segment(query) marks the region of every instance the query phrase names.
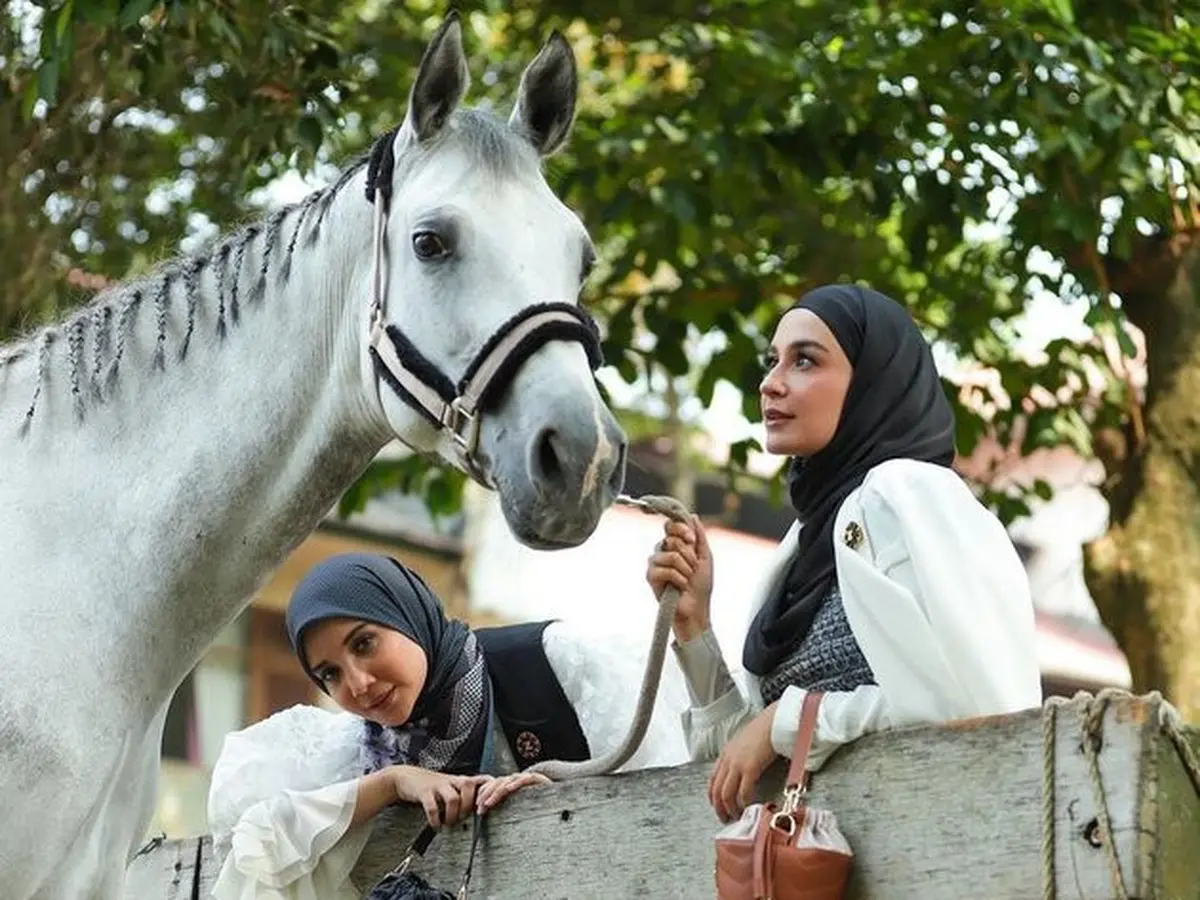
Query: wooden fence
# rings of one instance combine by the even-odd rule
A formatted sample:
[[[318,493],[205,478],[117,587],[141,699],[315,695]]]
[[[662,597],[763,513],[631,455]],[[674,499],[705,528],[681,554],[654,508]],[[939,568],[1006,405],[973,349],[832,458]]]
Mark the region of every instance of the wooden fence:
[[[833,809],[856,854],[849,894],[853,900],[1032,900],[1036,898],[1200,900],[1200,781],[1194,768],[1200,749],[1200,730],[1174,727],[1171,711],[1158,697],[1103,693],[1022,713],[870,735],[839,752],[813,781],[812,800]],[[612,898],[713,898],[713,835],[718,825],[704,797],[709,764],[693,764],[549,786],[520,793],[489,817],[470,892],[472,898]],[[126,900],[193,900],[207,897],[217,873],[209,837],[165,842],[131,863]],[[382,815],[354,874],[356,884],[369,885],[395,863],[421,822],[414,809],[396,809]],[[455,890],[464,865],[470,835],[465,826],[437,838],[419,869],[436,884]],[[778,791],[783,773],[777,766],[764,781],[764,791]],[[1104,838],[1106,812],[1114,840],[1110,854]]]

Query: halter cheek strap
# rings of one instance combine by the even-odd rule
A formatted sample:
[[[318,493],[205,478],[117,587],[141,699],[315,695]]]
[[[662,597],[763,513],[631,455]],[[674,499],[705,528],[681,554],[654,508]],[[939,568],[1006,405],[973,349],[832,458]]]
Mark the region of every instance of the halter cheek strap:
[[[482,486],[493,487],[490,479],[477,460],[481,415],[492,407],[527,359],[548,342],[558,340],[576,341],[583,345],[593,371],[602,364],[599,330],[594,320],[574,303],[544,303],[525,307],[498,328],[471,361],[457,386],[438,366],[426,358],[397,326],[384,323],[387,288],[387,198],[381,190],[374,194],[372,294],[369,322],[369,349],[379,379],[386,382],[398,396],[435,427],[451,436],[461,468]]]

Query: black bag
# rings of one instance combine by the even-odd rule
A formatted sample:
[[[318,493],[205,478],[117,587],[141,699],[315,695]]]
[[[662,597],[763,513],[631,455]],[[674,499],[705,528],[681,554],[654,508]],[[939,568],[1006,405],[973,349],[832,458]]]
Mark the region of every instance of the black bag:
[[[462,900],[466,898],[473,867],[474,858],[480,835],[482,818],[477,812],[473,817],[471,846],[467,865],[457,894],[430,885],[424,877],[410,870],[415,859],[423,856],[436,833],[432,827],[426,826],[409,847],[401,863],[385,875],[366,895],[365,900]]]

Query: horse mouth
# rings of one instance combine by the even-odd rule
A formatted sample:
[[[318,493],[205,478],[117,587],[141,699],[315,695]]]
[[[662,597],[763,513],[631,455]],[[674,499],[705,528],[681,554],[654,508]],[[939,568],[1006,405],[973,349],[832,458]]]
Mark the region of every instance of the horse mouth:
[[[552,551],[552,550],[569,549],[579,545],[575,542],[559,541],[536,538],[530,538],[527,543],[532,549]]]
[[[581,521],[559,520],[555,516],[553,521],[540,521],[538,516],[511,515],[511,510],[502,502],[502,509],[512,535],[522,544],[532,549],[542,551],[552,551],[568,549],[580,546],[590,537],[598,525],[599,515],[594,520],[586,519]]]
[[[550,551],[568,549],[579,546],[587,537],[582,537],[578,540],[565,540],[540,534],[527,527],[514,529],[514,534],[521,543],[532,549],[544,551]]]

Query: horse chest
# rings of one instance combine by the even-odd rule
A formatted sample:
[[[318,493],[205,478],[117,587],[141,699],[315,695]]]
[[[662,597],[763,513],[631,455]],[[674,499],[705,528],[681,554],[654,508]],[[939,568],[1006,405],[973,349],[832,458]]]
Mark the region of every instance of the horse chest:
[[[93,715],[91,726],[81,715],[69,716],[46,711],[38,718],[26,712],[0,720],[0,791],[8,821],[21,823],[20,829],[0,829],[0,872],[4,872],[5,896],[14,900],[118,900],[126,860],[144,835],[152,813],[157,755],[162,715],[149,728],[118,730],[101,715]],[[8,713],[9,697],[0,706]]]

